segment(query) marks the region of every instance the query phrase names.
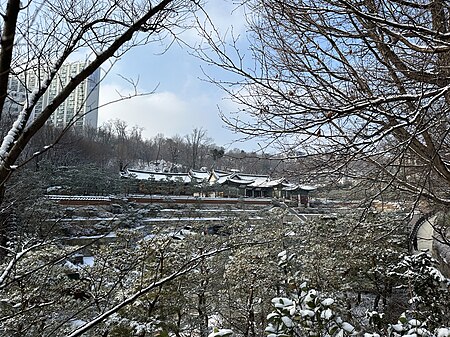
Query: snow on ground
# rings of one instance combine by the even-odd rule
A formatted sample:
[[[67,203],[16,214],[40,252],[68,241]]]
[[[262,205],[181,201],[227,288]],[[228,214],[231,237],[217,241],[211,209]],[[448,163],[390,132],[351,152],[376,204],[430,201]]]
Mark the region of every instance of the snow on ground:
[[[164,222],[183,221],[194,221],[198,222],[215,221],[222,221],[229,220],[229,217],[174,217],[170,218],[147,218],[141,221],[146,222]],[[260,220],[265,219],[262,217],[250,217],[249,220]]]
[[[70,324],[72,328],[78,328],[86,324],[87,322],[83,320],[77,319],[73,319],[69,321]]]
[[[91,268],[94,264],[94,257],[92,256],[84,256],[83,259],[83,264],[89,266],[91,266]]]
[[[75,236],[69,238],[71,239],[93,239],[110,238],[116,238],[117,236],[118,235],[114,232],[109,232],[111,233],[100,235],[91,235]]]
[[[192,211],[204,213],[213,212],[231,212],[235,213],[248,212],[248,213],[261,211],[261,209],[232,209],[219,208],[215,209],[177,209],[179,210],[171,209],[162,209],[158,211],[161,212],[166,213],[164,212],[173,213],[179,213],[188,211]]]

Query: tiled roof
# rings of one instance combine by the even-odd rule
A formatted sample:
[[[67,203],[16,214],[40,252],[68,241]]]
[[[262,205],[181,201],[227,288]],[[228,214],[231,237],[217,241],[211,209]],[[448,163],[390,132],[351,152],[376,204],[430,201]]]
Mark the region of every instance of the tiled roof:
[[[208,181],[211,183],[224,184],[228,182],[239,185],[245,185],[251,188],[273,188],[282,185],[283,189],[287,191],[303,190],[307,191],[311,191],[317,188],[312,186],[304,185],[291,184],[284,178],[272,179],[267,175],[263,175],[249,174],[237,172],[229,172],[214,170],[209,172],[205,171],[190,170],[189,173],[177,173],[155,172],[131,169],[121,173],[122,176],[127,177],[132,177],[139,179],[158,181],[175,181],[186,183],[194,182],[199,183],[203,181]],[[211,179],[212,176],[216,179]]]

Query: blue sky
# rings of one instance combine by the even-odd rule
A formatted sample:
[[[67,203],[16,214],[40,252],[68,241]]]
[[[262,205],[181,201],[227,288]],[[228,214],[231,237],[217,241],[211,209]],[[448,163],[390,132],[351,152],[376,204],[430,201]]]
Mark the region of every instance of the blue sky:
[[[100,104],[119,98],[118,92],[125,94],[129,93],[131,87],[123,77],[138,81],[139,92],[151,92],[156,88],[155,93],[147,96],[138,97],[101,108],[99,112],[99,125],[106,121],[117,118],[126,121],[130,127],[136,125],[144,128],[143,137],[150,138],[160,132],[168,137],[176,135],[184,136],[189,133],[195,128],[203,128],[208,130],[208,134],[217,145],[223,146],[228,149],[238,148],[248,150],[256,148],[256,142],[243,143],[234,141],[241,137],[226,129],[218,114],[218,107],[226,112],[237,109],[227,98],[226,94],[213,84],[204,81],[201,66],[210,74],[217,77],[228,76],[222,71],[209,67],[193,56],[189,54],[188,48],[173,44],[169,50],[163,54],[159,55],[164,48],[159,43],[136,47],[123,56],[115,65],[112,71],[107,75],[100,88]],[[234,10],[235,6],[229,1],[223,0],[219,1],[213,0],[207,5],[206,10],[216,26],[223,33],[232,28],[234,33],[239,34],[245,39],[245,21],[242,9]],[[200,39],[194,30],[184,32],[181,38],[191,45],[199,43]]]

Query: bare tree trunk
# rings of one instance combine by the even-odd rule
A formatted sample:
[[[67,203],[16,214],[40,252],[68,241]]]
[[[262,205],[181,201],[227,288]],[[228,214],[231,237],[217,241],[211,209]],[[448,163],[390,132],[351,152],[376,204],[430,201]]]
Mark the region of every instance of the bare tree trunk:
[[[256,336],[255,329],[255,317],[253,309],[254,291],[253,286],[251,286],[250,292],[247,299],[247,318],[246,327],[245,331],[244,336],[249,337],[254,337]]]
[[[20,10],[20,0],[9,0],[6,6],[6,12],[4,16],[4,20],[3,31],[0,44],[1,48],[0,57],[0,121],[2,121],[2,113],[8,93],[8,83],[11,70],[11,66],[16,29],[18,17]],[[5,181],[9,179],[10,171],[5,176],[0,183],[0,263],[4,260],[7,254],[6,247],[8,243],[8,216],[4,207],[5,189],[6,191]]]
[[[6,209],[3,208],[5,193],[5,186],[2,184],[0,184],[0,263],[3,262],[7,254],[7,250],[6,249],[8,242],[8,235],[7,220],[8,218]]]
[[[208,335],[208,316],[206,306],[206,297],[204,293],[199,293],[201,294],[197,294],[198,298],[198,305],[199,323],[200,337],[207,337]]]
[[[0,119],[1,121],[4,104],[8,93],[8,82],[11,69],[11,65],[17,21],[20,10],[20,0],[9,0],[6,7],[6,13],[4,16],[4,21],[3,32],[0,44],[1,48],[0,57]]]

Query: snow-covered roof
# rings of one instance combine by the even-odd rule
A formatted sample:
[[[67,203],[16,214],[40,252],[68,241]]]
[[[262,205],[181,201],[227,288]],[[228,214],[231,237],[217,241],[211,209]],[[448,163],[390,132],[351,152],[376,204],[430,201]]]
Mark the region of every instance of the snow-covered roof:
[[[227,181],[231,179],[230,178],[231,175],[225,176],[226,175],[218,177],[216,178],[218,179],[214,182],[218,184],[223,184]]]
[[[234,174],[233,173],[224,171],[217,170],[213,169],[210,173],[209,178],[210,181],[214,179],[210,179],[213,177],[217,180],[221,180],[224,181],[225,178],[230,176]]]
[[[210,174],[210,172],[206,171],[200,171],[191,169],[189,172],[189,175],[198,182],[206,181],[208,178]]]
[[[232,174],[233,172],[224,171],[220,170],[213,169],[212,172],[216,174],[218,176],[226,176]]]
[[[269,176],[265,175],[255,175],[238,173],[234,173],[227,176],[223,176],[219,178],[216,182],[222,184],[229,182],[238,185],[246,185],[253,188],[271,188],[282,184],[286,179],[282,178],[271,180]]]
[[[47,195],[47,198],[51,200],[55,200],[59,201],[59,200],[82,201],[107,201],[107,202],[111,201],[111,197],[101,196],[94,196],[74,195]]]
[[[264,178],[260,178],[256,180],[251,184],[249,185],[250,187],[267,188],[272,188],[280,185],[284,183],[282,182],[285,182],[285,178],[281,178],[273,180],[268,179],[264,180],[262,179]]]
[[[160,181],[164,182],[165,181],[172,181],[177,182],[190,183],[192,180],[188,173],[177,173],[155,172],[130,169],[129,169],[124,173],[122,173],[122,176],[129,177],[133,177],[137,179],[143,180]]]
[[[207,181],[212,184],[215,183],[222,184],[226,182],[229,177],[233,176],[233,173],[217,170],[213,169],[209,174]]]
[[[254,183],[253,182],[255,181],[251,180],[246,180],[238,179],[231,177],[224,177],[228,183],[229,182],[236,184],[247,185]]]
[[[309,185],[298,185],[300,189],[309,191],[316,190],[317,188],[317,187]]]
[[[308,185],[299,185],[297,184],[285,183],[283,187],[283,190],[289,191],[302,190],[307,191],[311,191],[316,190],[316,187]]]
[[[271,179],[269,175],[263,175],[249,174],[237,172],[228,172],[216,170],[212,170],[211,172],[200,170],[190,170],[189,173],[174,173],[158,172],[130,169],[129,169],[120,174],[125,177],[133,177],[137,179],[157,181],[164,182],[171,181],[187,183],[194,182],[199,183],[203,181],[208,181],[212,184],[213,183],[221,184],[230,183],[238,185],[245,185],[251,188],[273,188],[282,185],[284,190],[289,191],[301,190],[308,191],[316,190],[316,187],[308,185],[301,185],[289,183],[285,178]]]
[[[259,175],[253,174],[239,173],[235,173],[235,176],[239,177],[240,179],[247,180],[260,181],[267,180],[265,181],[270,180],[270,175]]]

